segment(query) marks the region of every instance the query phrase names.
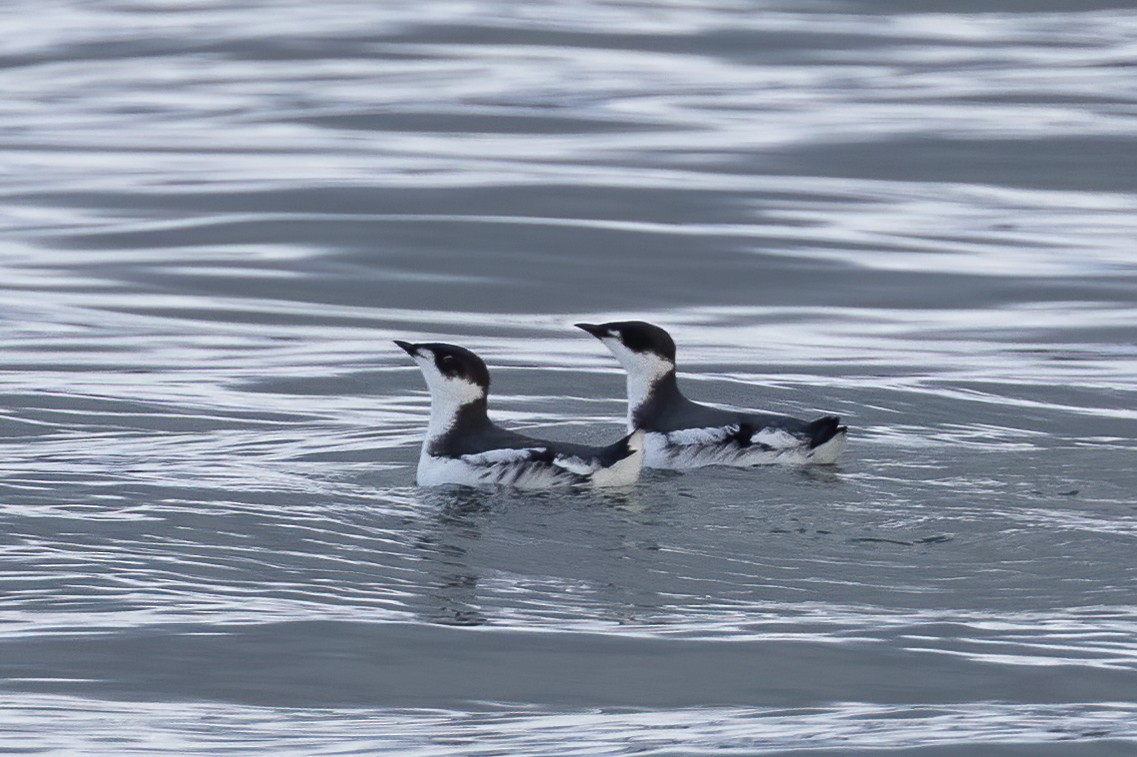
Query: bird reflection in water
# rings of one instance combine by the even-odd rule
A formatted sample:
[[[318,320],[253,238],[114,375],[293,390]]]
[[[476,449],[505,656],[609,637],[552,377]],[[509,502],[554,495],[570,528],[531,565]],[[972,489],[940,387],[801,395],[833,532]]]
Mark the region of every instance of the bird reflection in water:
[[[492,622],[483,599],[479,597],[479,586],[485,567],[471,553],[496,513],[503,513],[515,507],[534,507],[543,502],[557,506],[596,506],[637,513],[645,508],[640,493],[634,489],[605,491],[567,489],[533,492],[519,492],[506,489],[483,489],[460,486],[447,486],[423,490],[422,505],[432,513],[427,519],[427,527],[413,543],[423,562],[428,590],[425,596],[429,605],[423,609],[423,619],[433,623],[456,626],[479,626]]]

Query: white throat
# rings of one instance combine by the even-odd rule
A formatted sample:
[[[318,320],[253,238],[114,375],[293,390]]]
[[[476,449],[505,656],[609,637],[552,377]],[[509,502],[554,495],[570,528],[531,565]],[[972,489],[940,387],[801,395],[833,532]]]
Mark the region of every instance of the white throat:
[[[624,368],[626,372],[627,406],[627,422],[629,430],[634,430],[632,421],[634,413],[651,395],[657,383],[675,369],[674,363],[653,352],[636,352],[629,349],[617,338],[609,337],[602,340]]]
[[[426,437],[427,443],[447,433],[455,424],[459,413],[463,407],[486,398],[488,393],[482,386],[462,379],[445,377],[435,367],[432,359],[415,358],[422,370],[431,395],[431,412]]]
[[[436,439],[452,429],[456,423],[460,409],[485,396],[480,390],[476,395],[463,400],[453,394],[440,396],[432,392],[431,411],[426,436],[428,441]]]

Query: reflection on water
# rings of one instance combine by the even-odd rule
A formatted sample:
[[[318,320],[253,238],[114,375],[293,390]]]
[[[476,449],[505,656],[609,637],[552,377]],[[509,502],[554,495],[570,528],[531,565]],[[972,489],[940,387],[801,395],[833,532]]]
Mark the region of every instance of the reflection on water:
[[[488,620],[479,609],[478,588],[480,577],[468,556],[467,544],[480,538],[485,519],[491,512],[493,501],[498,495],[494,492],[473,490],[463,487],[444,487],[439,490],[427,492],[421,500],[436,512],[431,528],[417,538],[415,545],[424,561],[429,578],[426,597],[432,605],[424,615],[425,621],[460,626],[477,626],[486,624]]]
[[[34,752],[221,751],[546,753],[552,744],[583,754],[928,748],[1120,753],[1136,740],[1134,591],[1137,260],[1137,127],[1132,70],[1137,13],[1103,4],[1050,2],[1030,12],[1003,3],[929,8],[753,2],[358,3],[203,3],[14,3],[4,9],[0,279],[0,666],[12,692],[0,708],[0,745]],[[395,338],[458,341],[485,356],[494,375],[493,412],[508,425],[572,442],[611,437],[623,426],[623,373],[573,321],[655,319],[675,333],[689,394],[702,400],[795,413],[839,412],[852,427],[848,457],[836,468],[651,472],[630,492],[421,491],[411,481],[429,405],[418,373],[389,342]]]

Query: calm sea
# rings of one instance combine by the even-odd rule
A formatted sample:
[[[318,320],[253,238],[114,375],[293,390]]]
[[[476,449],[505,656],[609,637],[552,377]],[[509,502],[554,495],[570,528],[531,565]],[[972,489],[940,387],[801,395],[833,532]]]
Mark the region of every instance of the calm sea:
[[[1137,17],[1132,2],[677,0],[430,1],[10,0],[0,13],[0,752],[23,754],[524,755],[732,754],[1123,755],[1137,751]],[[836,411],[851,425],[849,449],[839,467],[649,472],[634,490],[609,494],[417,489],[412,478],[429,406],[420,374],[390,339],[455,341],[484,355],[495,378],[490,410],[507,425],[556,440],[612,440],[622,432],[623,375],[605,349],[570,324],[633,317],[673,331],[688,393],[697,399],[805,415]]]

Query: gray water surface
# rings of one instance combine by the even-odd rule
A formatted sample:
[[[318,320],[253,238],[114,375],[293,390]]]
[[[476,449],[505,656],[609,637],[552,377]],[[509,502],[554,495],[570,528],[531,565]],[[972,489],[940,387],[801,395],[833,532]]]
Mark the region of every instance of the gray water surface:
[[[693,754],[918,752],[922,755],[1130,755],[1137,747],[1137,129],[1137,10],[1110,2],[986,3],[562,2],[90,2],[10,3],[1,10],[0,208],[0,750],[32,754]],[[522,493],[414,486],[414,468],[429,406],[421,376],[390,339],[455,341],[484,355],[495,379],[490,411],[506,425],[552,439],[607,441],[622,434],[623,375],[603,348],[570,324],[630,317],[653,320],[673,331],[687,393],[701,400],[800,414],[840,413],[852,430],[839,467],[651,472],[631,491]]]

